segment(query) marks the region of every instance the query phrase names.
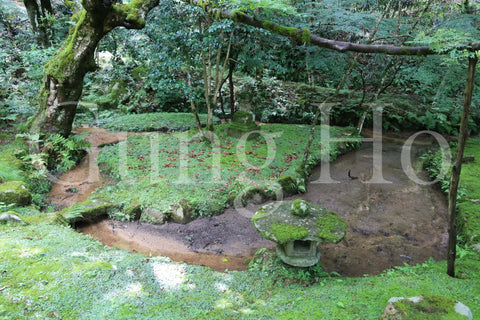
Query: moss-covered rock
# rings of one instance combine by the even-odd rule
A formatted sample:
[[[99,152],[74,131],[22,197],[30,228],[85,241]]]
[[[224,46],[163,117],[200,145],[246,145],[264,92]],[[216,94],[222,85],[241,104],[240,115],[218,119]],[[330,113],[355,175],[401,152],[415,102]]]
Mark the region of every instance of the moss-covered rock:
[[[172,220],[175,222],[183,224],[187,223],[193,220],[194,216],[194,209],[193,207],[187,199],[183,199],[173,206],[172,215]]]
[[[152,224],[163,224],[169,220],[171,216],[171,212],[164,212],[154,209],[150,208],[146,208],[141,216],[141,220],[139,221],[146,222]]]
[[[60,217],[60,219],[65,219],[69,224],[73,224],[79,221],[91,221],[97,219],[102,216],[106,216],[113,210],[117,208],[114,204],[97,200],[87,200],[87,201],[75,204],[68,208],[61,210],[58,214]]]
[[[410,298],[398,297],[391,298],[381,317],[384,320],[396,320],[400,319],[419,320],[438,320],[473,319],[470,309],[463,304],[447,297],[436,295],[424,295]]]
[[[14,204],[20,206],[27,206],[31,204],[32,197],[25,183],[21,181],[10,181],[0,184],[0,202],[2,202],[6,205]]]
[[[137,221],[140,220],[142,213],[142,208],[140,204],[135,202],[134,202],[124,208],[124,213],[129,216],[129,220]]]
[[[288,196],[293,195],[298,193],[298,186],[295,179],[290,175],[286,175],[279,177],[277,181],[280,185],[284,194],[284,196]]]
[[[300,199],[297,199],[293,201],[291,207],[291,213],[299,217],[305,217],[309,212],[309,203],[305,201]]]
[[[15,213],[17,212],[10,211],[0,214],[0,223],[15,223],[25,225],[26,223]]]
[[[244,193],[242,197],[242,203],[246,205],[248,203],[259,204],[263,203],[269,198],[267,193],[263,188],[259,187],[249,187]]]

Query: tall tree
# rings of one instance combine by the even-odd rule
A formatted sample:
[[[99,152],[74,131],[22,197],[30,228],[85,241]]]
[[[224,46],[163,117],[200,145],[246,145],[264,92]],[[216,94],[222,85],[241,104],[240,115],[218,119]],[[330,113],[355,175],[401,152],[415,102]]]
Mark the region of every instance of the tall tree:
[[[83,9],[72,17],[76,25],[71,28],[69,35],[59,53],[45,65],[43,86],[40,90],[39,99],[39,108],[31,124],[32,130],[44,134],[59,133],[67,137],[71,131],[78,101],[82,93],[84,76],[96,68],[94,57],[95,50],[100,40],[109,32],[116,27],[122,26],[128,29],[140,29],[144,27],[147,13],[158,4],[158,0],[134,0],[127,4],[123,4],[102,0],[82,0]]]

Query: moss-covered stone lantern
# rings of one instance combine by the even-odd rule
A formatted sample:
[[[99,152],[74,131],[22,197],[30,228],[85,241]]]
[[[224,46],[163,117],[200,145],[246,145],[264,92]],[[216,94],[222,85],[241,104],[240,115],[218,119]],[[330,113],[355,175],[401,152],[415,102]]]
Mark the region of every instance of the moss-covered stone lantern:
[[[274,202],[261,207],[252,218],[252,222],[254,226],[261,234],[265,238],[277,243],[276,253],[286,263],[293,266],[302,267],[307,267],[315,265],[320,259],[320,251],[317,245],[322,242],[328,242],[337,243],[344,238],[346,231],[346,223],[335,213],[326,209],[319,205],[314,205],[302,200],[298,199],[293,201],[288,201]]]

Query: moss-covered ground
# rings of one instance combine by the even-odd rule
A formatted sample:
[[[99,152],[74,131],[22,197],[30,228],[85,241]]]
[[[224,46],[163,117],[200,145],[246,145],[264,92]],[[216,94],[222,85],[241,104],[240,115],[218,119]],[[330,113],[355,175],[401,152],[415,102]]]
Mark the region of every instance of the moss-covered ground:
[[[109,115],[108,118],[102,118],[98,120],[98,124],[102,127],[114,131],[142,132],[155,131],[165,132],[184,131],[196,127],[194,115],[191,113],[160,113],[155,113],[132,114],[124,115]],[[202,124],[206,124],[207,114],[200,114],[199,117]],[[218,123],[218,117],[213,120]]]
[[[414,296],[422,294],[437,294],[461,301],[470,307],[474,315],[480,314],[480,262],[478,257],[461,259],[457,264],[461,279],[450,278],[445,273],[445,263],[428,263],[415,267],[403,267],[388,271],[378,276],[367,276],[359,278],[341,278],[333,277],[319,278],[310,285],[281,277],[266,265],[258,266],[250,271],[219,273],[207,268],[174,263],[163,257],[148,257],[104,246],[90,237],[63,226],[46,224],[24,226],[0,225],[0,319],[60,318],[65,319],[282,319],[378,319],[391,296]]]
[[[258,137],[247,141],[227,136],[228,124],[216,126],[215,134],[216,138],[213,143],[208,143],[194,130],[171,134],[160,134],[136,135],[117,145],[105,147],[98,159],[100,170],[118,180],[117,184],[100,189],[94,196],[99,199],[118,204],[125,207],[133,203],[138,203],[147,208],[169,213],[173,205],[184,199],[188,200],[198,216],[206,216],[223,212],[226,204],[232,204],[237,196],[247,198],[257,191],[267,198],[275,198],[282,186],[276,180],[290,175],[294,184],[302,185],[304,182],[296,171],[302,160],[304,148],[308,140],[309,126],[276,124],[262,125]],[[320,128],[319,126],[311,151],[310,166],[322,159],[334,159],[340,152],[338,143],[332,143],[329,149],[320,147]],[[330,127],[331,138],[348,135],[348,129]],[[353,148],[355,142],[348,145]]]
[[[458,223],[461,229],[461,233],[465,242],[470,243],[480,243],[480,160],[480,137],[468,139],[465,151],[465,155],[472,155],[476,158],[473,162],[465,163],[462,166],[461,180],[460,183],[462,194],[458,203],[459,213]]]

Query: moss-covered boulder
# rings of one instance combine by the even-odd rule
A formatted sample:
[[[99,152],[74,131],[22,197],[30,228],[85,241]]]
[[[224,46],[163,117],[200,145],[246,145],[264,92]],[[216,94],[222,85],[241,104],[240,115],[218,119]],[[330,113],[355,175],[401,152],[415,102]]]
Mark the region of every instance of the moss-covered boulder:
[[[471,310],[464,304],[447,297],[436,295],[423,295],[409,298],[399,297],[394,297],[390,299],[388,304],[381,316],[381,319],[386,320],[396,320],[400,319],[419,320],[440,320],[444,319],[455,320],[467,319],[472,320],[473,316]]]
[[[84,202],[77,203],[68,208],[61,210],[58,214],[60,220],[64,219],[64,220],[70,224],[73,224],[80,221],[92,221],[97,219],[102,216],[106,216],[113,210],[118,207],[111,203],[98,200],[88,200]]]
[[[27,206],[31,204],[32,197],[25,183],[21,181],[9,181],[4,183],[0,184],[0,201],[6,205],[14,204],[18,206]]]
[[[338,215],[333,212],[326,209],[319,205],[314,205],[302,200],[298,199],[293,201],[284,201],[271,203],[261,207],[252,218],[252,222],[254,226],[261,234],[265,238],[277,243],[277,253],[284,263],[299,267],[306,267],[314,265],[320,260],[320,252],[317,246],[322,242],[331,242],[336,243],[340,241],[344,238],[346,231],[346,224]]]

